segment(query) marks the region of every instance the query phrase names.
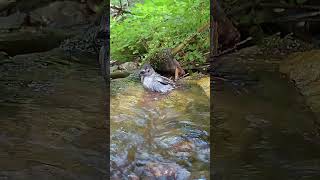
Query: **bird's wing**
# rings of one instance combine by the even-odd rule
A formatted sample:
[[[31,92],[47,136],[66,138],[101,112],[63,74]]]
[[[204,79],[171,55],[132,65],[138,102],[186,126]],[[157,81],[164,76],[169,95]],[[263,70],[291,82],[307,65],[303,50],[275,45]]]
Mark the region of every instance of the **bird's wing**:
[[[171,79],[158,75],[155,77],[155,80],[161,83],[161,84],[168,85],[169,84],[174,86],[175,84]]]

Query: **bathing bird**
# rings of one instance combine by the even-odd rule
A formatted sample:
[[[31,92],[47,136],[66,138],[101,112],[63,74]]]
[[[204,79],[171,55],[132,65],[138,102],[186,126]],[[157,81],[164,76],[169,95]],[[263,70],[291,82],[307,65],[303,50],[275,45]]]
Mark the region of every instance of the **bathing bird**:
[[[171,79],[164,77],[157,73],[155,71],[150,64],[145,64],[139,72],[142,84],[145,89],[149,90],[154,92],[167,93],[171,91],[175,88],[175,84]]]

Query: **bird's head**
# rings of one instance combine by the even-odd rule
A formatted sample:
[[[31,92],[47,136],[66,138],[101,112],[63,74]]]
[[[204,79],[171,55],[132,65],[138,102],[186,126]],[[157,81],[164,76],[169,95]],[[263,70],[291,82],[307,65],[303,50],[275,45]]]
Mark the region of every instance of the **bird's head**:
[[[145,76],[143,77],[148,76],[149,76],[153,74],[154,72],[155,74],[155,72],[151,65],[149,64],[145,64],[142,68],[139,73],[140,75],[141,76]]]

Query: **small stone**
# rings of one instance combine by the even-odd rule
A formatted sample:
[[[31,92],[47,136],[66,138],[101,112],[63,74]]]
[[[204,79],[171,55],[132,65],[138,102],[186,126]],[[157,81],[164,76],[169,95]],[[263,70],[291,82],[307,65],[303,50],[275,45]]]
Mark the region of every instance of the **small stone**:
[[[121,64],[119,67],[119,69],[129,71],[133,71],[137,69],[138,69],[138,64],[133,62],[128,62]]]

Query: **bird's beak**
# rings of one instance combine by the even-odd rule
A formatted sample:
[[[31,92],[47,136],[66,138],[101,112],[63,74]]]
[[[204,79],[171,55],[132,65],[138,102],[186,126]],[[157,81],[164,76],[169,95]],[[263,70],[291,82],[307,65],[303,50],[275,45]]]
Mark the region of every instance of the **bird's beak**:
[[[140,70],[139,74],[141,75],[145,73],[145,70]]]

